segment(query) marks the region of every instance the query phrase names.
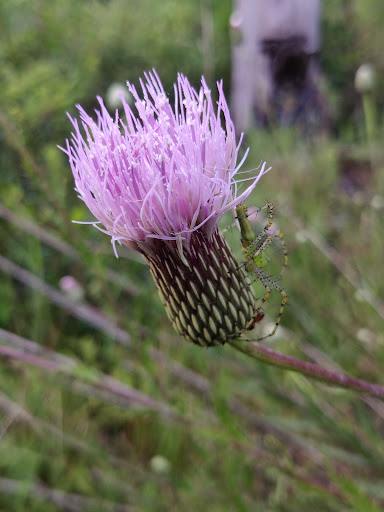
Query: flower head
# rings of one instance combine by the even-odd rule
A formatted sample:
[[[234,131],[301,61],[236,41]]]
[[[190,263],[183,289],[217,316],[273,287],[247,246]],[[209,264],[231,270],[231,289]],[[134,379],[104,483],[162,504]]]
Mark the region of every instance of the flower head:
[[[68,155],[78,193],[97,220],[93,224],[111,236],[112,243],[118,242],[141,252],[147,260],[170,318],[178,331],[193,342],[205,345],[222,343],[243,329],[252,312],[255,300],[243,270],[238,266],[218,229],[218,222],[226,211],[233,209],[249,195],[265,171],[265,163],[259,173],[242,193],[238,192],[235,176],[241,164],[237,165],[239,146],[236,142],[234,128],[224,95],[222,82],[218,82],[218,98],[216,110],[204,77],[199,92],[193,88],[186,77],[180,74],[174,88],[175,105],[171,106],[158,75],[154,71],[145,75],[145,81],[141,81],[142,98],[132,84],[127,86],[135,101],[136,115],[122,96],[125,120],[119,119],[118,111],[112,119],[100,97],[96,122],[78,105],[81,122],[70,118],[75,130],[64,151]],[[237,297],[246,286],[245,297]],[[211,314],[215,314],[216,320],[212,321]],[[232,301],[233,292],[237,298]]]
[[[265,170],[265,166],[247,190],[237,197],[234,177],[238,169],[236,165],[238,150],[236,143],[234,129],[222,88],[222,83],[218,83],[219,98],[216,113],[210,93],[204,78],[199,92],[192,88],[187,78],[180,74],[174,87],[175,105],[173,110],[159,78],[154,71],[145,75],[146,83],[141,81],[142,99],[133,85],[127,85],[134,98],[138,116],[136,116],[126,101],[122,98],[126,121],[120,120],[117,114],[112,118],[99,97],[100,110],[96,112],[96,122],[78,105],[81,123],[71,118],[75,131],[66,149],[79,195],[113,240],[137,250],[152,253],[154,239],[175,242],[179,250],[189,250],[191,235],[197,230],[203,231],[208,238],[224,213],[237,205],[250,193]]]

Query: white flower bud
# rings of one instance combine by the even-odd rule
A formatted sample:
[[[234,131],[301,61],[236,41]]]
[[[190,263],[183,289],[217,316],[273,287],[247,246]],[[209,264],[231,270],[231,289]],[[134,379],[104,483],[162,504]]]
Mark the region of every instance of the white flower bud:
[[[127,88],[124,84],[118,83],[112,83],[107,90],[106,95],[106,102],[108,106],[111,110],[115,110],[122,107],[123,105],[121,97],[123,97],[125,101],[129,104],[132,102],[132,97]]]
[[[150,461],[150,467],[153,472],[160,475],[168,474],[169,473],[171,469],[171,465],[168,459],[167,459],[163,456],[159,455],[155,455]]]
[[[363,63],[358,69],[355,75],[355,87],[358,92],[362,94],[369,92],[374,88],[376,77],[375,69],[372,65],[368,63]]]

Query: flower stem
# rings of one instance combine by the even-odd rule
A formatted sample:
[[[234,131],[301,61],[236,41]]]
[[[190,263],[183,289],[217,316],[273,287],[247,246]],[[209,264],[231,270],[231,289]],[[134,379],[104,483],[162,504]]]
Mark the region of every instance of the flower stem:
[[[363,102],[363,106],[365,123],[366,135],[367,141],[369,146],[373,146],[372,145],[374,138],[376,125],[375,114],[376,114],[374,100],[373,100],[371,92],[364,93],[362,98]]]
[[[298,372],[311,378],[335,386],[365,393],[382,398],[384,398],[384,387],[379,385],[355,378],[339,372],[326,369],[313,363],[307,362],[285,354],[276,351],[270,348],[257,343],[237,339],[229,342],[232,347],[248,356],[270,365],[284,369]]]

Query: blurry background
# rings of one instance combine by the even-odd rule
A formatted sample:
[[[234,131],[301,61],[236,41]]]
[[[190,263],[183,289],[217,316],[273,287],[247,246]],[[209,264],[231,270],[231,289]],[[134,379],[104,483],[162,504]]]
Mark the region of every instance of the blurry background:
[[[73,181],[65,155],[58,150],[72,130],[65,112],[75,113],[76,102],[90,112],[96,105],[96,95],[108,96],[113,111],[112,84],[137,83],[144,70],[156,68],[170,97],[177,72],[184,72],[197,88],[203,73],[214,91],[216,80],[222,78],[236,119],[236,86],[231,66],[245,37],[235,7],[229,0],[139,1],[14,0],[0,3],[0,365],[0,511],[155,511],[178,510],[242,511],[265,510],[378,511],[384,509],[384,402],[311,382],[304,377],[258,364],[226,347],[206,350],[187,344],[172,331],[146,266],[138,255],[119,248],[120,258],[115,259],[108,237],[88,226],[72,224],[71,220],[92,220],[73,190]],[[384,270],[383,265],[384,212],[383,133],[384,3],[380,0],[324,1],[319,12],[319,45],[314,50],[317,74],[312,83],[318,102],[309,117],[285,115],[296,111],[295,87],[273,92],[272,105],[261,114],[254,106],[246,126],[246,145],[252,149],[243,170],[255,169],[263,158],[272,167],[248,202],[249,206],[277,203],[276,223],[284,232],[290,260],[282,283],[290,299],[277,334],[267,342],[271,347],[383,385]],[[375,68],[376,79],[373,88],[354,84],[356,70],[366,62]],[[264,54],[276,58],[276,37],[265,36]],[[267,304],[265,321],[275,321],[280,297]],[[239,234],[232,228],[227,235],[235,251],[240,254]],[[271,251],[270,259],[282,258],[277,248]],[[249,66],[249,81],[260,71]],[[255,30],[264,22],[253,17]],[[296,49],[295,33],[287,37]],[[223,223],[223,229],[232,222],[230,215]]]

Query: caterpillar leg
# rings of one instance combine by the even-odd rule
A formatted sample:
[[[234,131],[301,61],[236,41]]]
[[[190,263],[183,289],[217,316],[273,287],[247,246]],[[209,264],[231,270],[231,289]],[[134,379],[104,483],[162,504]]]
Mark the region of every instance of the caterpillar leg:
[[[284,289],[270,277],[254,264],[252,264],[253,272],[258,278],[265,288],[265,293],[259,304],[255,309],[253,316],[246,326],[246,330],[252,330],[258,322],[259,323],[264,317],[263,306],[269,299],[273,289],[275,289],[279,291],[281,295],[281,301],[278,314],[272,331],[266,335],[259,338],[255,341],[259,341],[265,339],[274,335],[280,323],[287,300],[287,295]]]

